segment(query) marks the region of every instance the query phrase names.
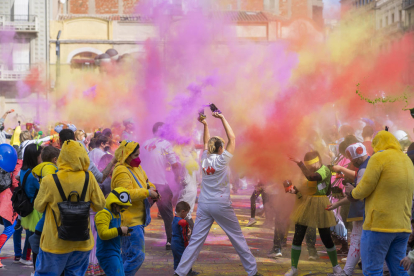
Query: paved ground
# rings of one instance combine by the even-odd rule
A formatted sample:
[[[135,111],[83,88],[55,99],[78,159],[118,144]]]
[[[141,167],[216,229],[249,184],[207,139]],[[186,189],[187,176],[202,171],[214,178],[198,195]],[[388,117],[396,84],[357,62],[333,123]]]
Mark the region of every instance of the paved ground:
[[[256,258],[260,272],[265,275],[283,275],[290,267],[290,249],[293,233],[289,232],[288,243],[288,247],[283,250],[283,257],[276,260],[267,257],[267,253],[271,248],[273,241],[273,230],[261,227],[264,221],[262,218],[258,218],[259,222],[255,227],[248,228],[243,226],[247,223],[250,216],[250,197],[252,190],[241,191],[238,195],[232,196],[233,205],[241,225],[244,234],[252,252]],[[236,252],[225,234],[217,224],[213,224],[211,231],[193,269],[200,272],[200,275],[247,275],[243,268]],[[137,275],[173,275],[173,259],[171,251],[165,251],[165,237],[164,228],[162,220],[156,218],[157,208],[154,206],[151,213],[153,218],[152,222],[146,229],[146,260]],[[300,275],[326,275],[333,272],[327,255],[320,252],[320,260],[311,262],[307,260],[308,256],[305,244],[299,264]],[[13,243],[11,238],[3,249],[0,255],[0,259],[5,266],[0,272],[0,276],[29,276],[33,268],[13,263]],[[318,236],[317,247],[318,251],[325,250]],[[354,275],[362,275],[360,270],[356,270]],[[0,234],[2,229],[0,225]]]

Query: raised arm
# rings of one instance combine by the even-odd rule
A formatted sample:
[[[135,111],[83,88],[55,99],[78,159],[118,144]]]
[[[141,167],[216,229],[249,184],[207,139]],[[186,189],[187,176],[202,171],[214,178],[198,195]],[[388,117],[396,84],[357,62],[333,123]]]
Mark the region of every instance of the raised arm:
[[[215,112],[213,115],[215,117],[221,119],[222,122],[227,135],[228,141],[226,148],[226,149],[229,153],[233,154],[235,150],[235,135],[231,127],[225,118],[223,114]]]
[[[210,136],[208,127],[207,123],[205,119],[201,120],[199,120],[204,126],[203,139],[203,143],[204,147],[203,150],[208,150],[208,141],[210,140]]]

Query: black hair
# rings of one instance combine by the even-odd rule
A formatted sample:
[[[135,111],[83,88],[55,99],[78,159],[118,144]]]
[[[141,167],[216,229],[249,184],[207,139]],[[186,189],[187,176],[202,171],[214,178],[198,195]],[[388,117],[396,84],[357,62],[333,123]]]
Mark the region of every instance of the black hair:
[[[100,131],[96,131],[94,134],[93,138],[97,138],[102,135],[102,132]]]
[[[58,157],[61,151],[53,146],[49,145],[49,146],[44,147],[41,153],[41,157],[43,162],[52,162],[53,159]]]
[[[109,138],[107,136],[101,135],[97,137],[95,141],[95,147],[99,147],[102,145],[100,144],[105,144],[109,142]]]
[[[182,210],[186,211],[190,211],[191,207],[190,206],[187,202],[183,201],[181,201],[177,203],[175,211],[177,213],[182,211]]]
[[[164,123],[162,122],[158,122],[154,124],[153,128],[152,130],[154,135],[158,130],[158,129],[164,125]]]
[[[60,131],[59,136],[60,143],[63,144],[65,141],[70,140],[75,140],[75,136],[74,132],[70,129],[64,129]]]
[[[315,159],[317,157],[319,158],[321,165],[322,163],[322,159],[318,151],[310,151],[312,152],[307,152],[304,157],[304,161],[309,161]]]
[[[97,138],[92,138],[90,141],[89,145],[89,149],[91,150],[97,147]]]
[[[407,152],[412,151],[414,151],[414,142],[412,143],[411,143],[407,150]]]
[[[32,169],[38,165],[38,157],[41,153],[42,149],[42,147],[35,144],[30,144],[25,148],[24,152],[22,168],[21,169],[23,170]]]
[[[362,136],[363,138],[368,137],[372,137],[374,133],[374,131],[372,127],[368,125],[364,127],[362,132]]]
[[[359,142],[357,138],[353,135],[347,135],[344,140],[339,146],[339,152],[343,155],[345,155],[346,148],[353,144],[354,144]]]

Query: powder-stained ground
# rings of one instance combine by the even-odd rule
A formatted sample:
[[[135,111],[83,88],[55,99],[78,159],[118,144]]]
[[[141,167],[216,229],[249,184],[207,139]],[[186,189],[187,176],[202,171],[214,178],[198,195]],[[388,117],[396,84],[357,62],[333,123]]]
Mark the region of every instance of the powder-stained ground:
[[[276,260],[267,257],[267,253],[271,249],[273,242],[273,230],[261,227],[264,221],[264,218],[256,218],[260,221],[253,227],[248,228],[243,226],[247,223],[250,216],[250,196],[253,190],[249,189],[232,196],[233,205],[241,225],[243,233],[253,254],[256,258],[259,270],[264,275],[283,275],[290,267],[290,248],[293,235],[293,231],[289,233],[288,242],[288,247],[283,249],[283,257]],[[236,252],[225,234],[218,225],[214,223],[204,246],[193,268],[202,275],[246,275]],[[152,222],[146,229],[146,260],[137,275],[173,275],[173,259],[171,251],[165,251],[165,237],[163,221],[156,218],[157,212],[156,205],[152,209]],[[333,272],[327,255],[321,252],[324,248],[318,236],[317,247],[320,257],[319,261],[308,261],[308,254],[304,243],[301,259],[299,263],[300,275],[326,275]],[[0,270],[0,276],[19,276],[23,275],[28,276],[33,271],[31,267],[13,263],[13,242],[11,238],[3,249],[0,255],[1,260],[5,267]],[[354,275],[362,275],[361,270],[356,270]],[[0,233],[2,230],[2,226],[0,226]]]

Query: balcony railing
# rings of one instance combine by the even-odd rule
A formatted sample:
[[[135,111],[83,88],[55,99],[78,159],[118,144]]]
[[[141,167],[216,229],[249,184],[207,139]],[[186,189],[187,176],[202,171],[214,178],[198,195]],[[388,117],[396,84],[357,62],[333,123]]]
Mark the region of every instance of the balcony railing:
[[[31,65],[29,64],[12,64],[10,65],[0,64],[0,81],[15,81],[25,79],[30,73]]]
[[[414,0],[403,0],[402,7],[403,9],[407,9],[413,7],[414,5]]]
[[[18,32],[38,32],[38,19],[36,15],[0,15],[0,30],[12,30]]]

